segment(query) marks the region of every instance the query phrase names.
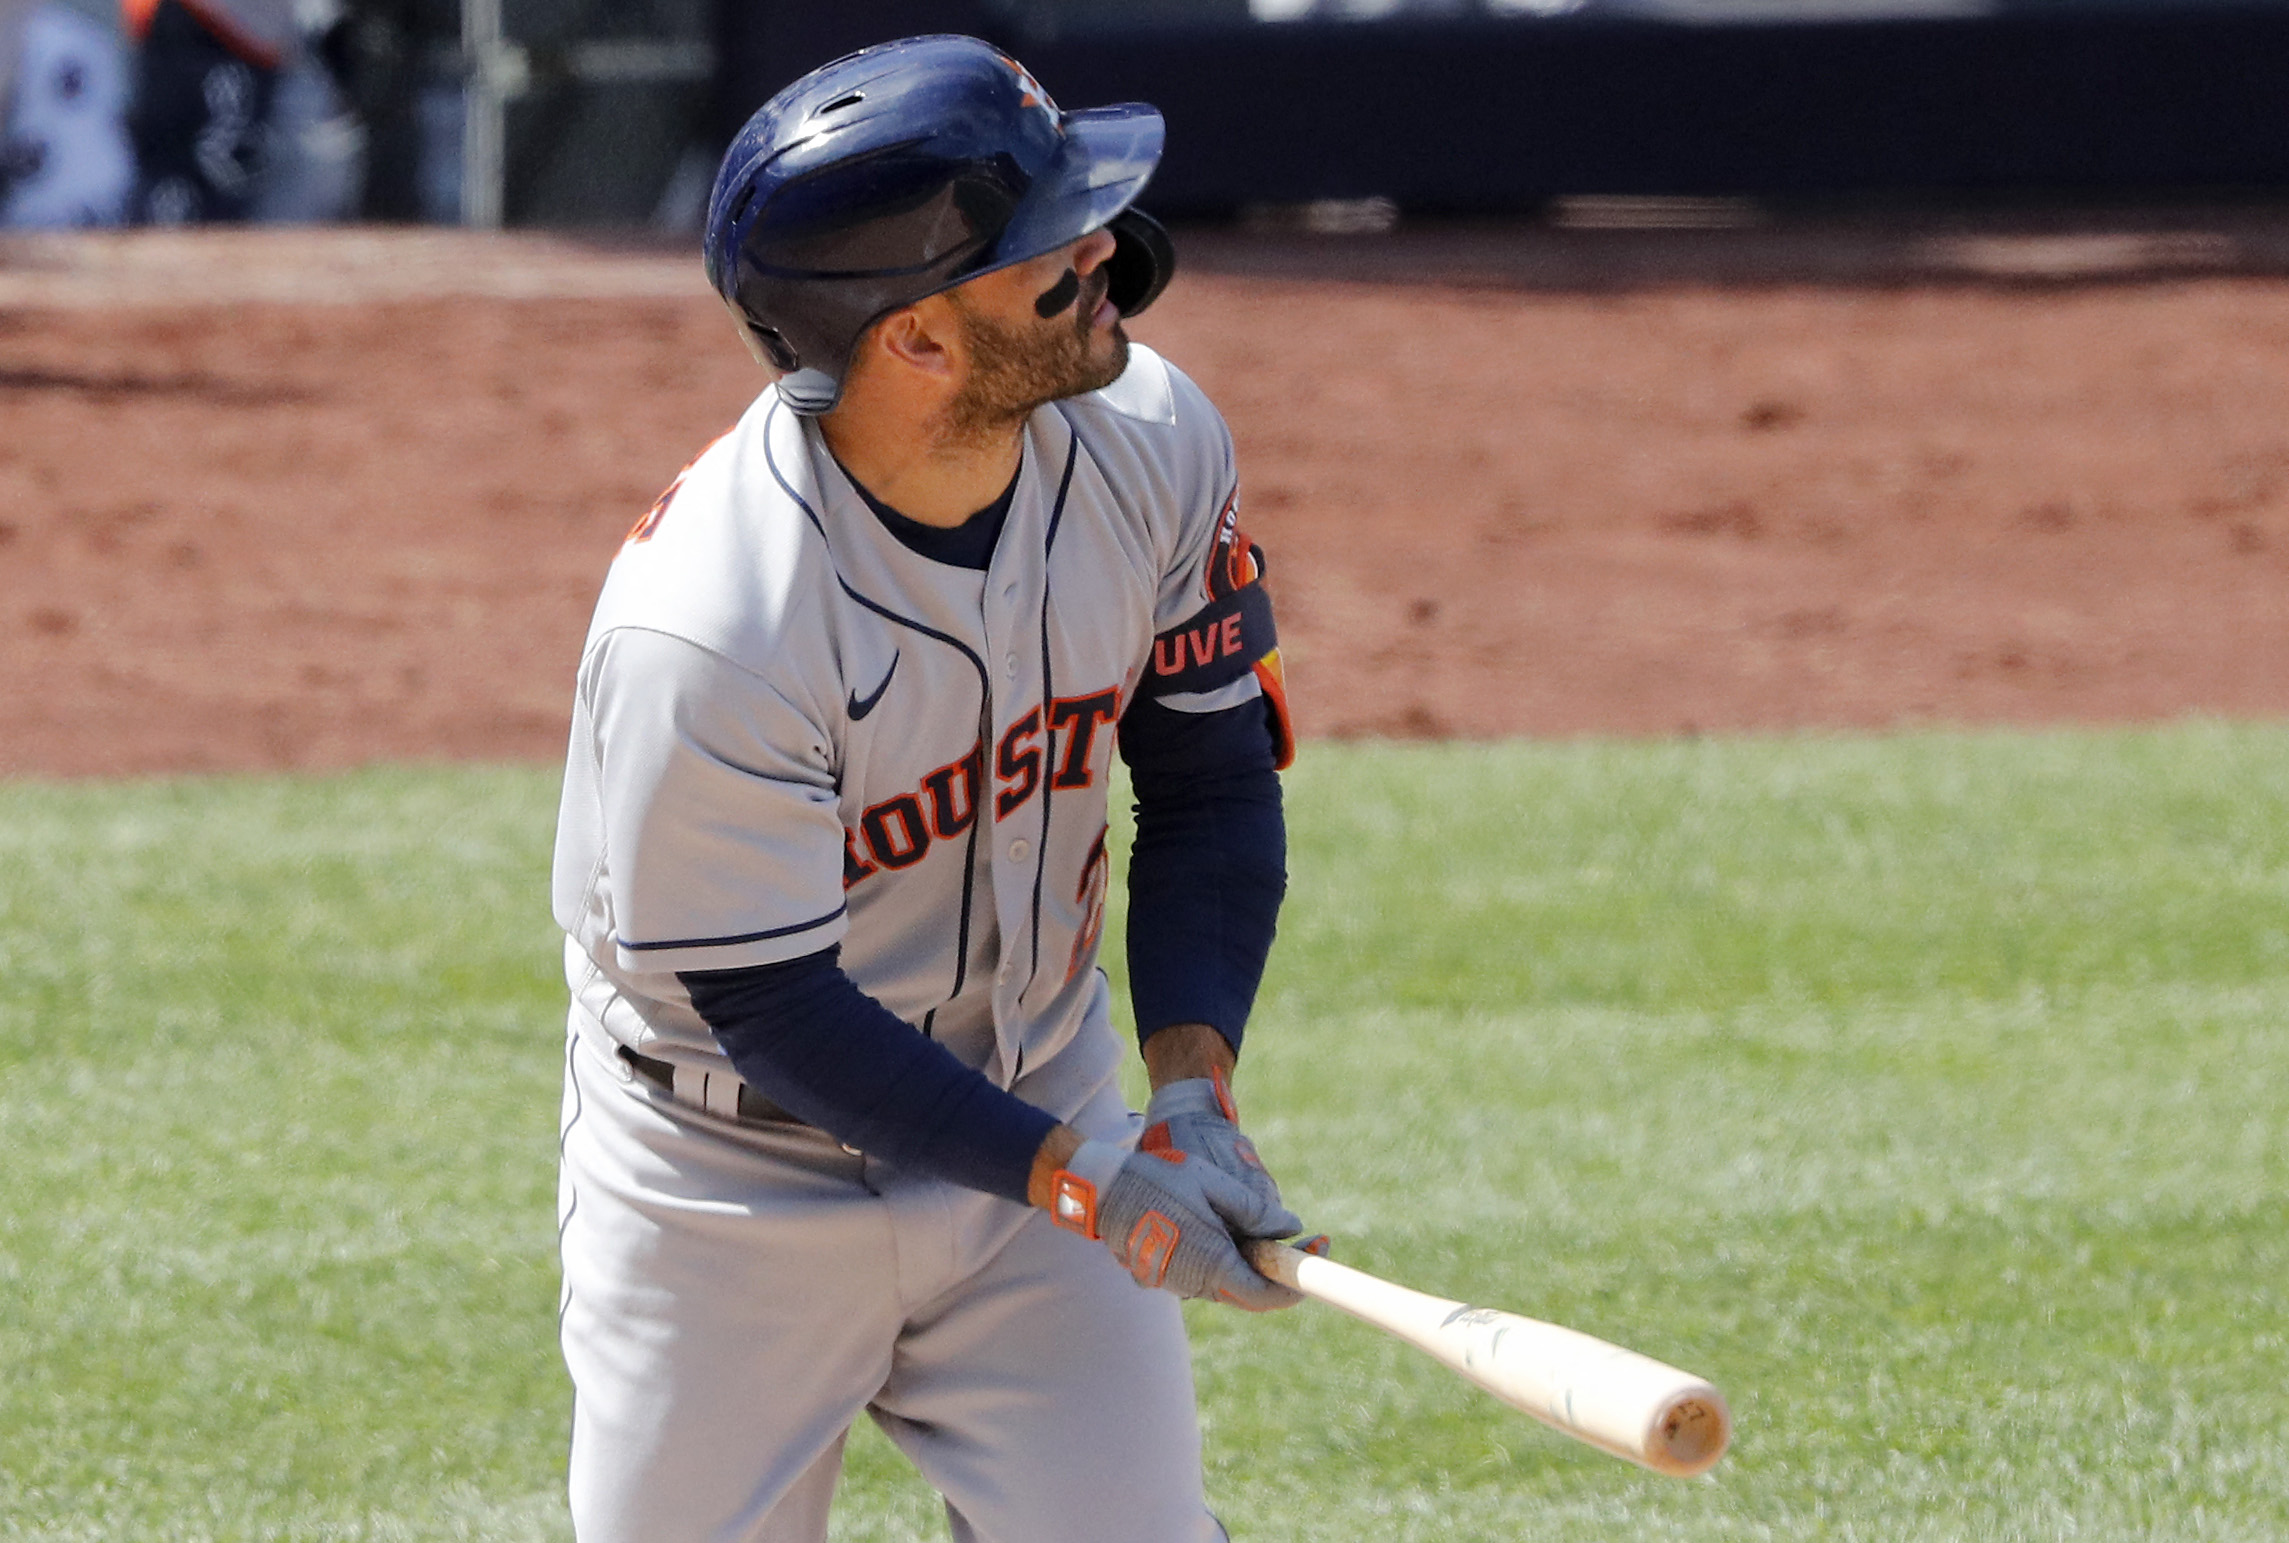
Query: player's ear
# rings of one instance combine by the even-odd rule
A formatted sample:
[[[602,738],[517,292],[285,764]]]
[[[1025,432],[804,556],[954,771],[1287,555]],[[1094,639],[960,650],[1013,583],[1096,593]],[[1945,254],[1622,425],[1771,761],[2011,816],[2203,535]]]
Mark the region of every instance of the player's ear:
[[[948,307],[930,304],[939,297],[934,297],[889,313],[873,329],[871,345],[889,361],[931,377],[953,378],[961,369],[962,357],[958,346],[959,330]]]

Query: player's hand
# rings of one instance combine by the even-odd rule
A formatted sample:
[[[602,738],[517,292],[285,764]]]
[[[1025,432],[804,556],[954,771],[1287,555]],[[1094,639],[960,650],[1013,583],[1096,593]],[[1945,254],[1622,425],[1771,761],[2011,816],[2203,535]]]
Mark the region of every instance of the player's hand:
[[[1283,1204],[1276,1184],[1248,1138],[1240,1131],[1228,1080],[1219,1069],[1208,1076],[1169,1082],[1155,1091],[1147,1107],[1139,1149],[1179,1162],[1203,1161],[1238,1182],[1249,1196],[1249,1204],[1238,1214],[1219,1210],[1235,1235],[1242,1239],[1292,1236],[1303,1228],[1300,1218]]]
[[[1258,1215],[1259,1203],[1239,1182],[1207,1162],[1176,1162],[1147,1151],[1131,1152],[1109,1142],[1088,1141],[1070,1157],[1057,1177],[1052,1214],[1058,1224],[1101,1240],[1140,1285],[1165,1289],[1181,1297],[1218,1299],[1254,1312],[1289,1307],[1302,1299],[1298,1293],[1258,1273],[1241,1255],[1226,1217],[1231,1214]]]

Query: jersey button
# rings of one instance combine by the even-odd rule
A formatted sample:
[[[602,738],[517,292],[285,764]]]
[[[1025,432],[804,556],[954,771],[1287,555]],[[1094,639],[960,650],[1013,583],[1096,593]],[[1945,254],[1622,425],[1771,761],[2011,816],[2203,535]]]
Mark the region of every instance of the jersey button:
[[[1014,970],[1012,963],[1004,962],[997,973],[997,981],[1005,985],[1012,977]]]
[[[1005,655],[1005,670],[1007,675],[1013,679],[1018,675],[1019,663],[1018,655],[1013,651]]]
[[[1029,842],[1021,838],[1013,841],[1010,846],[1009,853],[1012,860],[1019,863],[1025,862],[1030,855],[1031,848]]]

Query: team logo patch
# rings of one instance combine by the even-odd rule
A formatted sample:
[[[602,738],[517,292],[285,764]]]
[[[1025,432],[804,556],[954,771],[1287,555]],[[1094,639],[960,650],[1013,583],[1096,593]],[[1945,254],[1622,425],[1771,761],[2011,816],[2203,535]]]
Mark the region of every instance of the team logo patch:
[[[1009,56],[1003,54],[1000,59],[1010,70],[1017,80],[1020,92],[1020,106],[1045,109],[1052,117],[1059,115],[1055,103],[1025,67]]]
[[[1236,485],[1219,512],[1204,578],[1203,595],[1211,601],[1221,599],[1253,582],[1262,575],[1258,549],[1245,535],[1239,527],[1239,493]]]

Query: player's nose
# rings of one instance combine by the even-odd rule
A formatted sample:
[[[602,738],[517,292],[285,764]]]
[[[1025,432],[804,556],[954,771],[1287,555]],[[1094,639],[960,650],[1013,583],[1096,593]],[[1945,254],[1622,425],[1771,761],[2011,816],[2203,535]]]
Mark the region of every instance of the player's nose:
[[[1101,228],[1078,240],[1073,250],[1071,260],[1075,273],[1085,276],[1109,259],[1116,247],[1116,241],[1110,229]]]

